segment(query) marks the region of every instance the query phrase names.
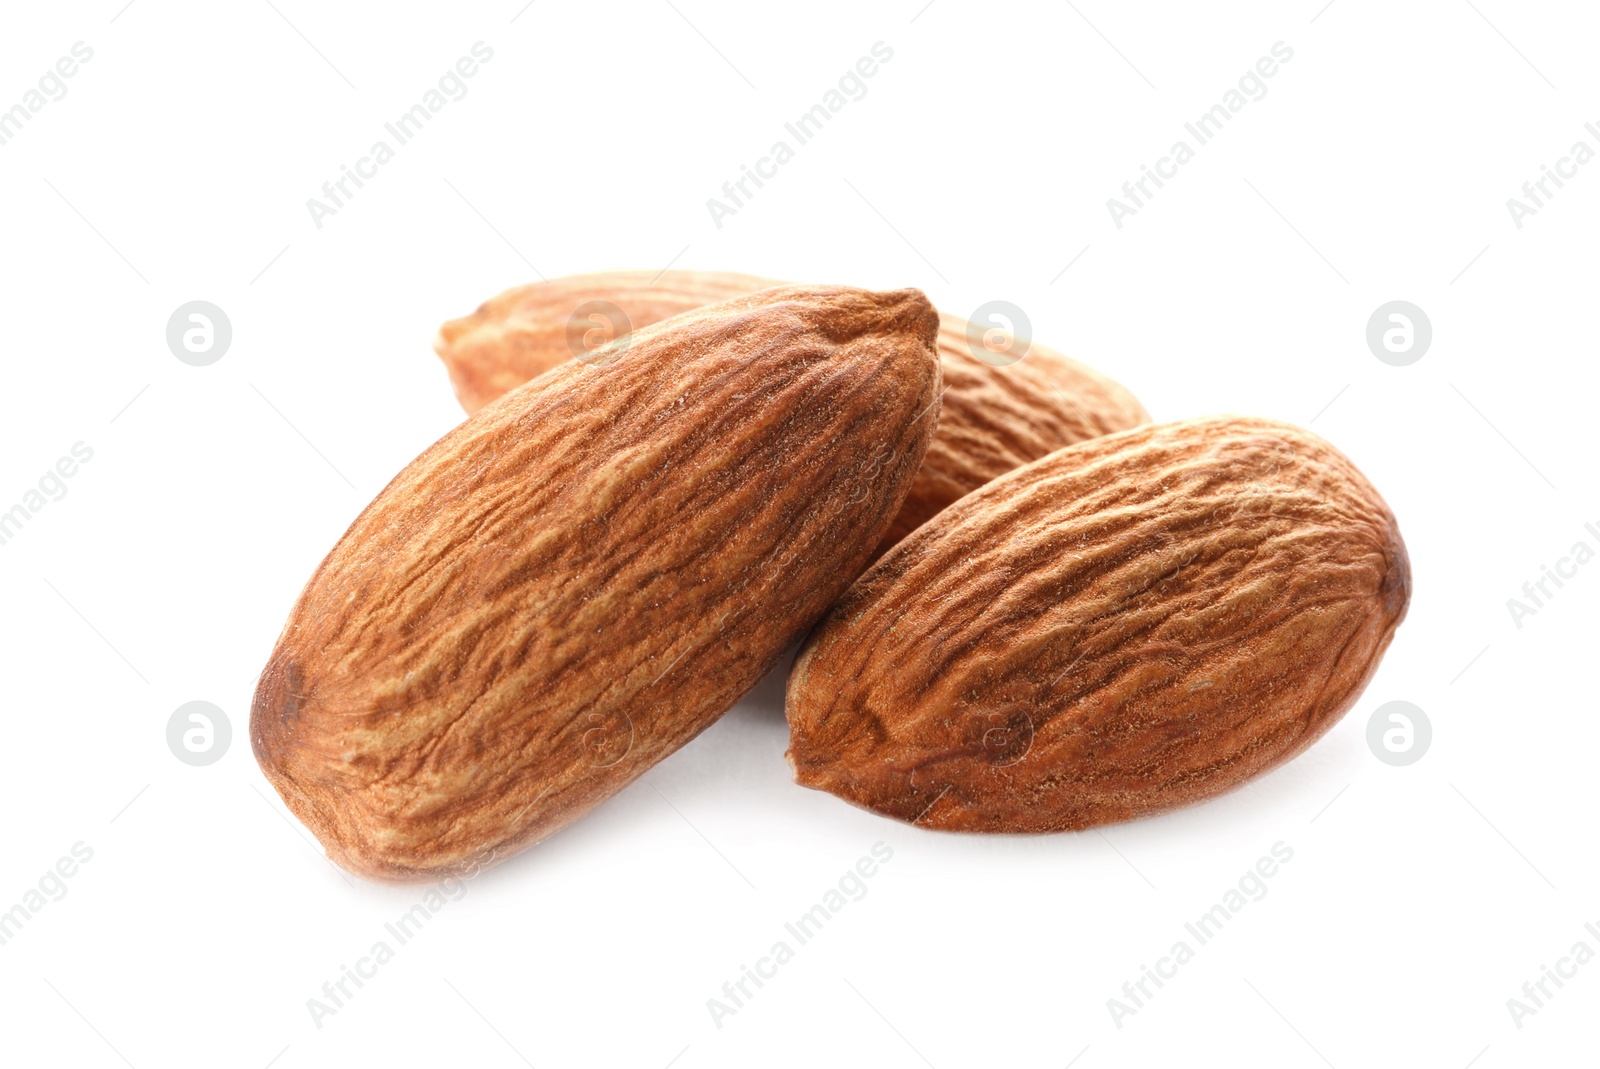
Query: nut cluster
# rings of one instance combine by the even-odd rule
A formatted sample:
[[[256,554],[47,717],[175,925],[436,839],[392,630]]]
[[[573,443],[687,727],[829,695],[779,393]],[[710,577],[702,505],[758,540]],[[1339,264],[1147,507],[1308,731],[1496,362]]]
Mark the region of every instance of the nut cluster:
[[[442,328],[435,343],[469,418],[408,465],[352,524],[301,593],[258,684],[250,722],[253,750],[268,780],[341,866],[372,879],[425,880],[481,867],[551,837],[711,725],[803,638],[788,684],[789,755],[797,780],[884,815],[934,828],[999,832],[1067,830],[1135,817],[1211,797],[1294,756],[1326,731],[1359,696],[1407,609],[1410,569],[1392,513],[1360,473],[1327,443],[1303,430],[1259,419],[1215,418],[1154,425],[1126,388],[1038,344],[1012,363],[980,358],[966,321],[940,316],[920,292],[786,285],[729,273],[617,273],[560,279],[508,291]]]

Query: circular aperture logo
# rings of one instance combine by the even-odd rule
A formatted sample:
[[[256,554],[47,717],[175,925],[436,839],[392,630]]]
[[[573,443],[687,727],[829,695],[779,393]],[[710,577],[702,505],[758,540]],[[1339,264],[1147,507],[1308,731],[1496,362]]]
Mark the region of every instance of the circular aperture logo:
[[[568,318],[566,329],[567,346],[576,359],[589,363],[606,363],[620,355],[626,348],[633,328],[629,317],[620,307],[610,301],[592,300],[579,305]]]
[[[1390,701],[1375,709],[1367,725],[1367,740],[1370,749],[1379,760],[1391,766],[1407,766],[1420,760],[1430,747],[1432,735],[1431,722],[1424,711],[1412,703],[1404,701]]]
[[[966,334],[969,350],[976,359],[997,367],[1010,366],[1025,357],[1031,344],[1031,323],[1021,308],[1007,301],[995,300],[982,305],[969,316]]]
[[[1369,348],[1379,360],[1392,366],[1405,366],[1415,363],[1423,357],[1431,345],[1432,335],[1431,321],[1425,312],[1413,303],[1405,301],[1391,301],[1376,309],[1368,321],[1366,335]]]
[[[167,344],[175,357],[186,364],[193,366],[205,366],[215,363],[225,355],[231,344],[232,333],[231,322],[225,312],[216,305],[206,301],[192,301],[178,307],[169,318],[166,329]]]
[[[214,704],[203,701],[193,701],[180,706],[171,716],[167,724],[166,735],[169,750],[183,763],[198,767],[213,764],[224,756],[231,742],[231,724],[225,712]]]

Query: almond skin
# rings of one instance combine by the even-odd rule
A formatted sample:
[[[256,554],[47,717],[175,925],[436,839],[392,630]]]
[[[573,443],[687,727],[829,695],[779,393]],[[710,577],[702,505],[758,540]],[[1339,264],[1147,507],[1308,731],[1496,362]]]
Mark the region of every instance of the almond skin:
[[[969,345],[967,320],[943,316],[938,341],[945,388],[939,425],[925,462],[902,509],[878,549],[884,551],[954,501],[996,477],[1064,446],[1147,423],[1150,416],[1128,390],[1095,370],[1034,342],[1019,362],[997,367],[975,357]],[[472,315],[443,324],[433,345],[447,366],[460,403],[470,413],[510,389],[574,357],[567,333],[573,312],[592,301],[615,304],[634,329],[706,304],[778,285],[762,278],[723,272],[669,271],[664,273],[635,271],[574,276],[517,287],[489,300]]]
[[[705,308],[634,334],[626,346],[560,367],[470,418],[409,464],[360,516],[312,577],[293,611],[259,683],[250,719],[253,751],[268,779],[339,864],[360,876],[424,881],[483,868],[553,834],[620,790],[715,721],[796,642],[858,574],[903,500],[931,436],[938,406],[937,314],[918,290],[877,293],[837,287],[791,287]]]
[[[580,306],[602,300],[614,303],[625,313],[634,331],[688,311],[781,285],[777,282],[726,272],[667,271],[619,271],[565,277],[514,287],[485,302],[471,315],[449,321],[440,327],[432,344],[444,362],[460,404],[470,415],[520,385],[575,357],[568,340],[569,320]]]
[[[1320,737],[1358,699],[1405,614],[1411,589],[1408,558],[1393,515],[1376,491],[1348,460],[1317,436],[1283,423],[1227,417],[1155,425],[1087,441],[1031,463],[967,496],[912,534],[859,579],[805,642],[788,679],[789,758],[798,781],[886,816],[932,828],[976,832],[1060,832],[1131,819],[1212,798],[1288,760]]]
[[[1034,342],[1024,359],[999,368],[976,358],[967,343],[968,321],[942,315],[938,343],[945,385],[939,426],[910,494],[879,548],[881,554],[957,500],[1002,475],[1060,448],[1150,422],[1147,412],[1128,390],[1095,370]]]

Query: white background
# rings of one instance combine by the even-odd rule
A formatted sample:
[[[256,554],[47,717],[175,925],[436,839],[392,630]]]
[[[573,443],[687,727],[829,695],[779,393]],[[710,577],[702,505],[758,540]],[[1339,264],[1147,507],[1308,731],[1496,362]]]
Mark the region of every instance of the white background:
[[[1594,259],[1600,164],[1589,165],[1519,230],[1505,204],[1600,119],[1595,13],[1583,5],[1452,0],[1126,5],[937,0],[751,5],[714,0],[346,5],[100,0],[76,5],[8,5],[0,45],[0,107],[14,104],[78,40],[94,57],[0,152],[0,284],[7,331],[0,408],[0,505],[10,507],[80,440],[95,456],[0,554],[5,724],[0,909],[10,907],[80,840],[94,856],[0,953],[0,1058],[11,1064],[266,1067],[447,1063],[483,1066],[990,1065],[1498,1066],[1593,1063],[1600,963],[1586,966],[1518,1029],[1506,1003],[1600,923],[1600,868],[1594,853],[1598,564],[1589,564],[1517,628],[1505,604],[1600,521],[1594,466]],[[1036,338],[1113,374],[1161,420],[1230,410],[1310,424],[1361,465],[1398,514],[1416,576],[1412,610],[1367,693],[1322,742],[1286,768],[1216,803],[1104,831],[1036,838],[966,838],[909,829],[790,783],[779,673],[706,734],[568,832],[479,878],[319,1029],[306,1005],[423,893],[365,884],[331,867],[256,770],[245,736],[253,684],[298,589],[355,514],[401,466],[461,418],[429,341],[436,326],[511,284],[583,271],[669,265],[887,288],[916,285],[957,316],[998,298],[1026,309]],[[304,206],[480,39],[494,59],[320,231]],[[705,204],[881,40],[894,58],[748,205],[715,227]],[[1105,205],[1280,40],[1294,58],[1120,231]],[[719,1029],[706,1005],[880,840],[894,856],[817,938]],[[1280,840],[1294,856],[1221,934],[1119,1028],[1106,1006]],[[181,365],[165,346],[167,316],[195,298],[218,303],[233,321],[233,348],[210,368]],[[1363,339],[1372,310],[1395,298],[1416,302],[1433,321],[1433,348],[1408,368],[1380,364]],[[164,741],[172,710],[196,698],[218,703],[233,722],[233,748],[209,768],[181,765]],[[1403,698],[1427,711],[1435,740],[1416,765],[1382,765],[1364,741],[1373,709]]]

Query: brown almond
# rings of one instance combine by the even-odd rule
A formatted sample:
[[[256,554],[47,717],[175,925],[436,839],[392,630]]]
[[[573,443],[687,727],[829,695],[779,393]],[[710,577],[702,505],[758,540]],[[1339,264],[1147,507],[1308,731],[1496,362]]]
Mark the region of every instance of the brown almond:
[[[1394,518],[1379,494],[1347,459],[1316,435],[1285,424],[1245,418],[1211,418],[1148,426],[1082,443],[1027,465],[969,495],[916,531],[860,578],[810,635],[792,668],[786,700],[796,780],[878,813],[927,827],[960,831],[1037,832],[1077,829],[1139,817],[1213,797],[1286,761],[1320,737],[1359,697],[1406,612],[1410,589],[1409,561]]]
[[[514,287],[484,302],[473,314],[443,323],[432,344],[445,364],[461,407],[471,414],[536,376],[631,332],[688,311],[781,285],[777,282],[726,272],[681,271],[622,271],[570,276]],[[621,310],[622,318],[613,322],[601,302]]]
[[[992,364],[975,355],[966,320],[944,315],[938,338],[945,388],[939,425],[925,462],[902,509],[878,550],[884,551],[954,501],[996,477],[1064,446],[1145,423],[1150,417],[1128,390],[1095,370],[1036,343],[1015,347],[1026,354],[1016,362]],[[469,413],[516,386],[584,352],[583,336],[601,342],[702,305],[778,285],[760,278],[724,272],[670,271],[666,272],[611,272],[568,277],[517,287],[486,302],[472,315],[442,325],[434,345],[447,367],[461,404]],[[1004,352],[990,359],[1010,360]]]
[[[250,720],[254,755],[286,803],[344,868],[371,878],[410,880],[473,871],[548,837],[624,787],[712,723],[757,681],[859,573],[911,485],[938,413],[937,314],[918,290],[877,293],[837,287],[791,287],[708,307],[644,330],[589,362],[570,362],[472,416],[404,469],[355,522],[308,582],[261,677]]]

